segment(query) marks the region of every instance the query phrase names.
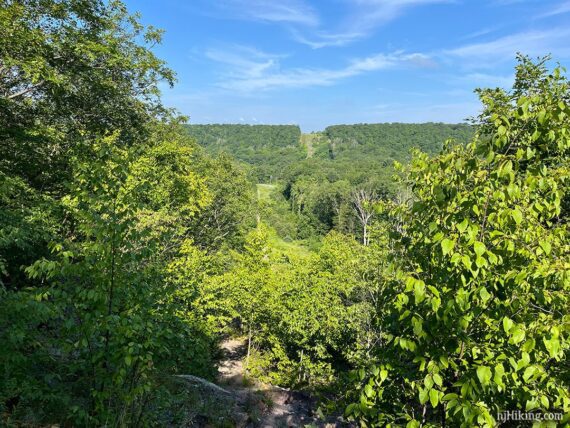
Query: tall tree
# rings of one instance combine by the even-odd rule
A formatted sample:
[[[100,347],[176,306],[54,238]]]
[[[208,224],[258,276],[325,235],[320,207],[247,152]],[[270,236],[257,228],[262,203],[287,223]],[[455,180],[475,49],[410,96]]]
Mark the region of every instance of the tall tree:
[[[367,189],[359,189],[352,192],[352,201],[358,219],[362,228],[362,239],[365,246],[369,244],[369,238],[368,229],[374,214],[374,204],[379,201],[376,191]]]
[[[401,231],[392,231],[394,264],[400,269],[386,277],[390,282],[383,290],[388,305],[378,308],[378,316],[383,322],[385,345],[377,350],[375,363],[368,372],[360,371],[360,402],[351,405],[347,411],[369,425],[406,424],[409,428],[424,425],[495,426],[497,412],[517,409],[542,412],[562,411],[567,422],[570,415],[570,390],[567,355],[570,348],[568,318],[570,279],[568,218],[561,202],[568,196],[570,173],[570,86],[559,67],[549,73],[543,62],[535,63],[521,56],[513,91],[493,90],[479,91],[484,108],[479,135],[467,146],[448,144],[440,155],[432,158],[417,152],[405,175],[405,184],[413,191],[413,204],[398,205],[390,214],[403,221]]]

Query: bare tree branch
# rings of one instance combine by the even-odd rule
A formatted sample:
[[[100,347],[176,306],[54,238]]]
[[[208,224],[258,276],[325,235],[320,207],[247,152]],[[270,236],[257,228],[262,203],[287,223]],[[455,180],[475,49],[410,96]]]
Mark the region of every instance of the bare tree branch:
[[[42,80],[36,84],[32,85],[17,92],[9,95],[7,97],[8,99],[12,99],[17,98],[21,96],[23,96],[29,93],[42,86],[42,85],[46,82]]]
[[[363,245],[368,245],[369,242],[368,229],[369,224],[374,214],[374,209],[373,204],[378,201],[378,197],[375,191],[371,190],[361,189],[353,192],[352,195],[352,201],[359,220],[363,228]]]

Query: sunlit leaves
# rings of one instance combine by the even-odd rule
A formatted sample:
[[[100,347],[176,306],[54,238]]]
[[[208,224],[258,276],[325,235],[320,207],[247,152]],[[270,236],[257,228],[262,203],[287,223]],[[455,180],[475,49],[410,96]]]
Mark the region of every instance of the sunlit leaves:
[[[454,426],[493,426],[494,409],[548,409],[556,400],[565,413],[570,411],[570,390],[562,361],[569,349],[567,323],[570,277],[568,229],[568,167],[570,120],[560,109],[565,109],[570,87],[560,73],[548,74],[543,65],[521,58],[514,90],[510,93],[500,90],[479,91],[484,105],[478,138],[465,147],[447,145],[439,156],[415,155],[404,181],[413,191],[415,210],[402,207],[393,214],[403,225],[399,235],[401,251],[395,254],[406,282],[401,284],[393,305],[378,310],[393,314],[392,324],[381,326],[395,336],[394,347],[378,349],[377,359],[392,366],[391,379],[401,379],[401,387],[383,388],[384,397],[393,396],[392,407],[404,397],[427,414],[427,419],[436,425],[442,421],[434,409],[442,400],[447,403],[445,418]],[[380,403],[377,408],[384,419],[394,415]],[[412,333],[414,346],[406,346]],[[409,410],[407,415],[412,421],[416,415]],[[448,364],[440,365],[442,353]],[[420,372],[421,387],[416,386]],[[439,292],[432,295],[431,285]]]
[[[481,366],[477,368],[477,376],[481,384],[481,385],[486,386],[489,384],[492,376],[492,373],[490,368],[486,366]]]
[[[441,245],[442,250],[444,255],[450,254],[455,245],[455,242],[452,240],[445,238],[447,239],[442,240]]]

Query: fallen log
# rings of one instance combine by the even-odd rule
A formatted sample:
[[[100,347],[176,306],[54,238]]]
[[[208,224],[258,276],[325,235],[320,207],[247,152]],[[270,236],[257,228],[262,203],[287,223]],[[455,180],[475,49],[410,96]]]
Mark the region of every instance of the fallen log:
[[[220,394],[226,395],[229,397],[234,398],[232,393],[211,382],[199,377],[191,375],[176,375],[175,377],[179,378],[203,388]]]

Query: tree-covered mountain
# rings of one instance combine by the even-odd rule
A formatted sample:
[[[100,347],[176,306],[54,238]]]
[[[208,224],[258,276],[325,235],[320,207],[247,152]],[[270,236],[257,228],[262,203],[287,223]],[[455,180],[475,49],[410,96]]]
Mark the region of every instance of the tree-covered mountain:
[[[426,123],[421,124],[385,123],[377,124],[336,125],[328,127],[322,132],[301,135],[299,127],[278,125],[187,125],[188,133],[211,154],[225,152],[252,167],[254,179],[260,182],[276,183],[297,219],[296,225],[280,221],[278,229],[287,230],[286,236],[302,239],[327,232],[333,228],[359,236],[361,228],[353,214],[353,193],[364,190],[372,195],[395,194],[399,189],[393,179],[395,162],[405,163],[410,161],[412,150],[420,150],[429,154],[436,154],[441,150],[445,141],[452,140],[462,145],[472,139],[475,131],[474,127],[466,124]],[[281,219],[292,217],[280,215]]]
[[[451,139],[464,144],[473,137],[474,128],[466,124],[425,123],[421,124],[387,123],[375,124],[336,125],[327,127],[323,132],[302,135],[298,126],[288,125],[245,125],[233,124],[187,125],[188,133],[211,154],[224,152],[252,166],[256,172],[257,178],[262,182],[274,181],[284,177],[284,170],[306,158],[313,158],[325,161],[322,166],[340,171],[342,175],[349,177],[351,181],[359,181],[357,171],[375,169],[379,166],[391,169],[394,161],[404,162],[410,159],[410,150],[416,148],[433,155],[441,149],[444,141]],[[333,164],[327,166],[327,160],[334,160]]]
[[[382,427],[495,427],[500,414],[522,410],[561,418],[538,426],[568,426],[570,419],[570,86],[562,68],[520,56],[513,90],[479,90],[482,110],[475,126],[385,124],[329,127],[324,133],[301,135],[298,127],[205,126],[184,128],[184,119],[161,104],[158,87],[174,75],[149,47],[160,40],[160,32],[143,26],[119,0],[5,0],[0,7],[0,425],[8,427],[163,427],[327,426],[330,417],[334,426]],[[310,417],[295,419],[283,406],[300,395],[304,405],[289,409]],[[221,375],[227,369],[238,370],[230,384]],[[226,343],[233,342],[235,352],[224,353]]]
[[[327,127],[324,132],[329,141],[329,150],[328,155],[333,159],[359,160],[370,157],[376,161],[387,162],[393,160],[402,162],[410,159],[410,149],[417,148],[429,154],[435,154],[441,150],[443,141],[452,139],[460,143],[466,143],[473,137],[474,131],[472,126],[465,124],[426,123],[418,124],[395,123],[381,123],[375,124],[337,125]]]
[[[299,142],[301,134],[300,127],[292,125],[254,125],[215,124],[211,125],[187,125],[188,133],[209,153],[215,155],[221,153],[227,153],[239,160],[253,166],[255,175],[260,182],[270,182],[282,176],[284,170],[290,165],[303,159],[306,155]]]

